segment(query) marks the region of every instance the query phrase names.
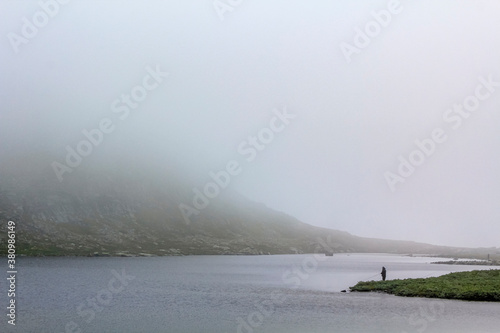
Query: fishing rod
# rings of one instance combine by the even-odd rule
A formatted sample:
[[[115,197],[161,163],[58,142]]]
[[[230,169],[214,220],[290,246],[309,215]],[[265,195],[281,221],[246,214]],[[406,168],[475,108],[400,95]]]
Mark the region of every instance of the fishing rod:
[[[365,279],[370,279],[379,275],[381,273],[377,273],[377,274],[371,276]]]
[[[362,280],[367,280],[372,278],[380,274],[376,274],[374,275],[369,277],[365,279]],[[340,291],[344,293],[348,291],[344,289],[345,290],[342,290]]]

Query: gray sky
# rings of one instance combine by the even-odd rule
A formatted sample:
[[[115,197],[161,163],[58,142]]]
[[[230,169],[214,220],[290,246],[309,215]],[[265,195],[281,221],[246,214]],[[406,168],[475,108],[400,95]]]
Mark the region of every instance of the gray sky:
[[[75,148],[85,138],[81,130],[98,128],[102,119],[110,119],[114,129],[82,160],[81,165],[122,155],[174,165],[196,176],[200,188],[210,181],[209,172],[223,169],[230,160],[238,160],[243,172],[232,178],[230,186],[250,198],[315,225],[344,230],[360,236],[413,240],[438,244],[464,246],[500,246],[500,159],[498,155],[500,110],[500,39],[495,38],[499,30],[499,1],[400,1],[328,1],[264,0],[242,1],[73,1],[48,8],[52,16],[43,13],[38,1],[0,1],[0,116],[1,162],[22,154],[48,154],[62,164],[66,155],[66,145]],[[269,125],[275,112],[283,109],[296,116],[250,161],[237,148]],[[153,88],[122,120],[123,112],[113,112],[112,105],[126,107],[120,98],[142,85],[148,69],[168,72],[168,76],[146,82]],[[418,153],[415,140],[430,139],[435,128],[441,129],[444,142],[435,143],[431,154]],[[409,177],[398,175],[399,155],[408,160],[411,154],[418,165]],[[395,181],[392,191],[386,179],[387,171],[405,182]],[[465,103],[474,111],[453,111],[453,106]],[[371,36],[359,37],[358,31],[367,29]],[[27,25],[38,23],[36,34]],[[378,24],[372,12],[380,13]]]

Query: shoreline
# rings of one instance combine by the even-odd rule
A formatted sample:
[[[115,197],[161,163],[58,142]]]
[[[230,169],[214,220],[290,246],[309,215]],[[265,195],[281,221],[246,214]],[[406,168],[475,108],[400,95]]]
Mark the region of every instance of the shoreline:
[[[445,261],[431,262],[431,264],[437,264],[458,265],[472,265],[491,266],[500,266],[500,262],[499,262],[495,260],[470,260],[466,261],[456,260],[451,260],[449,261]]]
[[[500,290],[498,287],[500,284],[500,269],[493,269],[489,270],[479,270],[464,272],[459,272],[451,273],[437,277],[397,280],[359,282],[354,286],[349,288],[351,292],[383,292],[399,296],[433,298],[472,301],[500,302]]]

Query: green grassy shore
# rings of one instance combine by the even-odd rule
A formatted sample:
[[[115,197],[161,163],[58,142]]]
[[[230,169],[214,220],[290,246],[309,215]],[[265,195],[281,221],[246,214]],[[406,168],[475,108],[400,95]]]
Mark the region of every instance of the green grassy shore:
[[[479,271],[462,272],[452,273],[438,277],[399,280],[377,281],[359,282],[354,286],[349,288],[351,291],[362,292],[369,292],[376,291],[389,293],[399,296],[436,298],[451,299],[473,301],[500,301],[500,270],[477,270]]]

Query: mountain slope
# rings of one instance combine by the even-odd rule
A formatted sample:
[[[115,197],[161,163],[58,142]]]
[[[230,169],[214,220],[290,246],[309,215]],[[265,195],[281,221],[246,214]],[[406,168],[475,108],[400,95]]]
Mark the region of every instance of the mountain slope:
[[[145,175],[133,168],[103,172],[83,168],[63,182],[54,181],[50,169],[37,168],[37,173],[18,169],[3,170],[0,182],[0,239],[2,252],[6,253],[6,225],[9,220],[16,222],[17,254],[40,255],[135,255],[145,254],[168,255],[191,254],[279,254],[288,253],[367,252],[456,254],[471,250],[435,246],[413,242],[372,239],[357,237],[345,232],[311,226],[285,214],[249,200],[227,189],[187,224],[179,209],[179,204],[192,202],[192,187],[172,176],[160,178]]]

